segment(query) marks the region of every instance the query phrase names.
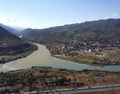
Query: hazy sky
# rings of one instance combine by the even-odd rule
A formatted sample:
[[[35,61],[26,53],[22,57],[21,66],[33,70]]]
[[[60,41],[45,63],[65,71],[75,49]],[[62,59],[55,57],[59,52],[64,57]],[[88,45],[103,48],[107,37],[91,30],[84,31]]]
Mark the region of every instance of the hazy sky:
[[[0,0],[0,23],[7,24],[15,26],[23,27],[28,28],[26,27],[37,28],[44,28],[53,26],[57,26],[66,24],[79,23],[86,21],[90,21],[95,20],[113,18],[120,18],[120,0]]]

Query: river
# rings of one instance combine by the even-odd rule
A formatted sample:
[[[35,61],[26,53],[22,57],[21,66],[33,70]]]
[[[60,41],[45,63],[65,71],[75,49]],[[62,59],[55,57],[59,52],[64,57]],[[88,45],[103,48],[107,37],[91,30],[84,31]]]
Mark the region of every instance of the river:
[[[81,70],[85,69],[96,70],[113,71],[120,71],[120,65],[110,65],[102,67],[93,66],[85,64],[80,64],[70,61],[59,59],[51,56],[49,51],[44,45],[36,44],[38,46],[38,50],[34,51],[31,55],[27,56],[27,57],[12,61],[8,62],[4,64],[0,64],[0,71],[6,72],[9,71],[14,70],[25,69],[29,68],[33,66],[49,66],[51,67],[62,68],[76,70]]]

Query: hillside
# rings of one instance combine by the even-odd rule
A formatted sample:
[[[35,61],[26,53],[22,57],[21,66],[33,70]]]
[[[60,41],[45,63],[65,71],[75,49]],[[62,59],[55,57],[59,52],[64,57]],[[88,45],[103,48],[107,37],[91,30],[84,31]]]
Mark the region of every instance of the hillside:
[[[120,19],[109,19],[107,20],[102,20],[86,22],[79,24],[75,24],[60,26],[43,29],[27,29],[22,32],[23,39],[26,39],[24,40],[40,43],[46,45],[47,47],[50,51],[52,55],[57,57],[60,58],[70,60],[81,63],[85,63],[93,65],[103,65],[101,66],[115,64],[120,64]]]
[[[28,55],[34,51],[34,49],[35,51],[37,47],[33,45],[26,42],[25,42],[21,39],[9,32],[7,30],[0,26],[0,63],[4,63],[8,61],[15,60],[15,59],[24,57]]]
[[[8,46],[6,47],[11,46],[13,46],[25,43],[21,40],[21,39],[7,31],[7,30],[0,26],[0,46]]]
[[[7,30],[9,32],[15,35],[17,35],[20,31],[12,26],[5,25],[0,23],[0,26]]]
[[[110,19],[106,20],[102,20],[86,22],[79,24],[74,24],[61,26],[53,27],[45,29],[28,29],[24,30],[22,34],[23,34],[23,38],[24,38],[31,41],[42,43],[52,44],[57,43],[65,43],[71,45],[78,46],[78,44],[81,45],[84,43],[91,45],[97,42],[98,42],[104,46],[116,46],[114,45],[120,46],[119,44],[120,40],[120,19]]]
[[[24,70],[13,71],[4,73],[0,73],[0,93],[2,94],[14,92],[18,93],[18,92],[22,91],[26,91],[43,90],[48,90],[66,88],[73,88],[77,87],[92,86],[107,85],[120,84],[120,81],[117,79],[120,79],[120,72],[112,72],[94,71],[87,70],[81,71],[76,71],[63,69],[59,69],[50,67],[32,67],[32,68]]]

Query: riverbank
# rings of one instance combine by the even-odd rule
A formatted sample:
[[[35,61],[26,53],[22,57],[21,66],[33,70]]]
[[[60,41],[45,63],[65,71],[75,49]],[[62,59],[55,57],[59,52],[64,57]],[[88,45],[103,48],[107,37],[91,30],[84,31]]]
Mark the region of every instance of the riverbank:
[[[39,44],[35,43],[35,44],[38,48],[39,49],[33,52],[33,53],[28,56],[24,58],[19,59],[5,63],[6,64],[0,64],[0,73],[1,71],[4,72],[15,70],[24,69],[31,68],[33,66],[45,66],[59,68],[67,69],[72,70],[78,70],[78,71],[86,69],[91,70],[95,70],[110,71],[120,71],[120,65],[110,65],[102,67],[100,66],[90,66],[92,65],[78,63],[67,60],[65,60],[53,57],[52,56],[49,51],[46,47],[46,46]]]
[[[37,50],[39,48],[37,46],[33,44],[28,44],[31,45],[27,48],[25,48],[25,51],[19,53],[7,55],[4,55],[0,56],[0,64],[2,64],[12,61],[19,59],[24,58],[33,53],[33,51]]]
[[[61,48],[59,46],[57,47],[55,46],[54,48],[54,45],[46,45],[48,49],[49,49],[52,56],[62,59],[68,60],[82,64],[88,64],[94,66],[100,66],[115,65],[120,65],[120,49],[116,48],[111,48],[103,49],[99,51],[90,51],[80,52],[79,50],[71,51],[70,51],[65,48],[64,49],[64,50]],[[59,49],[61,49],[63,50],[61,50],[59,51]]]
[[[120,79],[120,72],[112,72],[96,71],[92,71],[88,70],[78,71],[62,69],[49,67],[33,67],[28,69],[22,70],[14,71],[3,73],[2,71],[0,74],[0,91],[3,92],[13,92],[26,91],[41,90],[45,90],[65,88],[73,88],[77,87],[92,86],[109,85],[114,84],[120,84],[120,81],[117,79]]]

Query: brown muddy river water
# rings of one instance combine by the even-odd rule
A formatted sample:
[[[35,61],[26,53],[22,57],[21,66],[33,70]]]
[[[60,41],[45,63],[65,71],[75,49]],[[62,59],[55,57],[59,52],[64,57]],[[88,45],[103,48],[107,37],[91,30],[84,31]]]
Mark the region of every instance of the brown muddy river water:
[[[51,56],[49,51],[45,46],[40,44],[35,44],[38,46],[38,50],[35,51],[30,55],[24,58],[12,61],[9,62],[4,64],[0,64],[0,71],[6,72],[7,71],[16,70],[29,68],[33,66],[49,66],[51,67],[62,68],[76,70],[81,70],[85,69],[96,70],[113,71],[120,71],[120,65],[111,65],[102,67],[98,67],[85,64],[80,64],[70,61],[59,59]]]

